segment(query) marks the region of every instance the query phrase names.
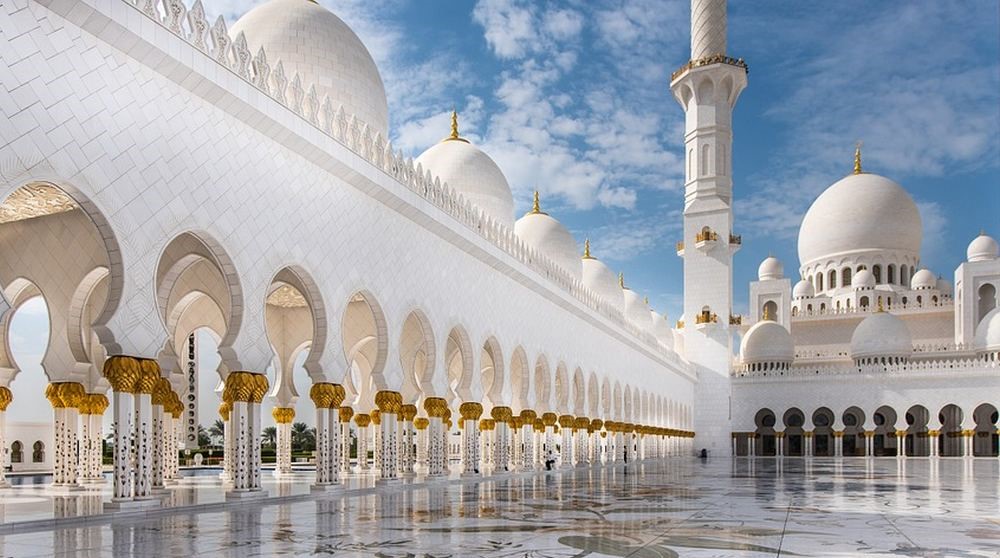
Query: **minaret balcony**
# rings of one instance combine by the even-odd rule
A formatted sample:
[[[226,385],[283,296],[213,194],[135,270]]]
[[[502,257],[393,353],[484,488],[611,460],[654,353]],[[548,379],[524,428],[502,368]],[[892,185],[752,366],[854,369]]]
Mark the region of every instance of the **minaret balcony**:
[[[729,234],[729,242],[730,252],[734,253],[739,250],[742,246],[742,237],[739,235]]]
[[[704,227],[696,236],[696,248],[706,253],[713,249],[718,244],[719,238],[718,233],[713,231],[707,227]]]
[[[678,256],[683,257],[684,255],[684,251],[685,245],[683,241],[681,241],[676,243],[676,252]]]
[[[718,318],[717,314],[713,313],[709,310],[704,310],[696,315],[696,328],[701,329],[710,326],[718,324]]]

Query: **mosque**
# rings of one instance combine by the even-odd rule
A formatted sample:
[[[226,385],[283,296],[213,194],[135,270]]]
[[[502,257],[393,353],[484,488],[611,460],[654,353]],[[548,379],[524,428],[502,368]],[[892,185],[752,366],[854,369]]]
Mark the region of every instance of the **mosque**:
[[[532,210],[517,219],[505,172],[482,150],[462,136],[457,114],[442,140],[414,159],[392,146],[385,89],[376,64],[356,34],[337,16],[311,0],[267,0],[230,26],[199,0],[32,1],[3,3],[5,52],[0,61],[0,246],[0,446],[12,466],[39,454],[51,463],[55,490],[102,483],[102,439],[113,435],[112,509],[150,505],[179,478],[178,449],[197,445],[197,426],[221,417],[225,425],[223,484],[232,500],[261,494],[263,426],[277,426],[276,476],[292,474],[290,427],[306,396],[316,425],[315,491],[335,490],[346,475],[368,474],[380,479],[447,475],[453,465],[466,475],[535,469],[554,459],[566,467],[694,455],[879,456],[997,456],[997,396],[1000,392],[1000,262],[996,240],[980,235],[950,283],[920,266],[921,222],[916,205],[900,184],[863,170],[859,150],[853,172],[820,195],[803,221],[799,238],[800,280],[793,286],[777,259],[764,260],[750,289],[750,316],[733,314],[732,260],[742,241],[734,231],[731,115],[748,76],[745,61],[726,55],[726,0],[692,0],[691,58],[671,76],[670,88],[686,115],[683,238],[676,248],[684,263],[684,315],[674,325],[654,310],[535,198]],[[41,296],[49,313],[50,337],[42,362],[54,421],[45,437],[2,419],[9,403],[22,395],[8,328],[19,307]],[[218,342],[218,375],[194,366],[194,331],[207,328]],[[219,401],[199,401],[200,382],[220,383]],[[310,384],[296,386],[291,373],[300,361]],[[274,402],[272,416],[261,416],[265,398]]]

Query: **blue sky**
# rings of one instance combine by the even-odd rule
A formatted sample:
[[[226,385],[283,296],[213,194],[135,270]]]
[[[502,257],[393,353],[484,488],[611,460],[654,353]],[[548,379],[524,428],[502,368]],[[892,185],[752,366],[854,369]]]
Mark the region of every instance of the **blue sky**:
[[[673,319],[680,313],[681,265],[672,248],[680,235],[683,114],[668,90],[669,73],[689,58],[689,2],[668,0],[530,2],[514,0],[448,1],[360,0],[322,2],[351,25],[374,54],[388,91],[394,144],[415,156],[446,134],[451,106],[460,111],[462,132],[497,160],[513,187],[519,213],[529,208],[532,189],[540,189],[545,209],[569,227],[580,243],[589,235],[596,255],[626,274],[627,282]],[[760,261],[771,251],[785,263],[786,273],[797,279],[796,236],[803,213],[823,189],[850,171],[855,141],[864,140],[865,169],[900,181],[919,203],[925,227],[923,261],[932,271],[949,277],[963,258],[966,245],[982,227],[995,236],[1000,235],[1000,177],[1000,25],[994,2],[806,2],[730,2],[729,54],[747,59],[750,81],[737,106],[734,123],[735,228],[745,242],[735,261],[736,312],[745,311],[748,286]],[[251,2],[230,0],[227,17],[235,19]]]
[[[630,287],[649,296],[652,306],[676,319],[681,307],[681,263],[673,248],[680,235],[683,114],[668,90],[669,73],[688,60],[689,4],[683,0],[574,0],[540,3],[511,0],[323,0],[324,4],[352,26],[375,56],[388,92],[393,143],[414,157],[448,133],[448,114],[454,105],[460,112],[462,132],[496,159],[512,184],[519,213],[529,208],[532,189],[540,189],[545,210],[568,226],[581,244],[589,235],[596,255],[625,274]],[[965,247],[981,228],[1000,239],[1000,26],[995,1],[970,2],[730,2],[729,55],[745,58],[750,68],[749,85],[740,98],[734,118],[734,183],[736,232],[743,235],[743,249],[735,256],[735,312],[745,311],[748,287],[761,260],[772,252],[784,262],[787,275],[797,278],[796,236],[802,215],[821,190],[851,171],[854,142],[864,140],[865,169],[898,180],[916,199],[924,221],[923,264],[948,278],[964,257]],[[44,304],[19,310],[12,343],[27,376],[36,377],[29,362],[44,349]],[[242,0],[205,1],[211,19],[220,13],[232,22],[257,2]],[[11,405],[11,420],[49,420],[49,408],[22,398]],[[216,359],[208,341],[202,346],[203,370],[214,370]],[[203,398],[215,386],[204,383]]]

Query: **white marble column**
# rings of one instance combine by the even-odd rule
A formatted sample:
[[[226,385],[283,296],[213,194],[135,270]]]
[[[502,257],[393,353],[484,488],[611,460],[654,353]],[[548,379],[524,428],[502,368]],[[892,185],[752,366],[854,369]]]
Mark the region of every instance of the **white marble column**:
[[[341,431],[341,444],[340,467],[341,476],[352,474],[350,459],[351,441],[351,421],[354,415],[353,409],[348,406],[341,406],[338,410],[338,415]]]
[[[897,439],[897,458],[902,459],[906,458],[906,449],[907,440],[906,436],[907,432],[906,430],[898,430],[894,433]]]
[[[522,426],[520,430],[521,455],[522,459],[518,466],[524,470],[529,470],[534,469],[537,462],[535,456],[535,423],[537,416],[535,411],[529,409],[525,409],[520,412],[520,418],[522,422]]]
[[[379,457],[376,461],[379,478],[385,480],[392,480],[398,478],[399,466],[399,414],[402,410],[402,397],[399,392],[384,390],[376,393],[374,401],[379,408],[378,441],[376,451]]]
[[[426,474],[429,470],[429,457],[428,446],[429,442],[428,429],[430,425],[430,420],[425,417],[419,417],[414,420],[414,426],[416,430],[416,465],[420,467]]]
[[[590,443],[590,448],[591,454],[590,461],[592,465],[601,465],[603,461],[602,450],[602,434],[603,422],[598,419],[594,419],[591,424]]]
[[[576,465],[581,467],[587,465],[590,457],[588,443],[590,435],[589,430],[589,425],[590,421],[585,417],[577,417],[574,426],[574,437],[576,441],[575,455],[576,457]]]
[[[292,474],[291,445],[291,427],[295,417],[295,410],[291,407],[283,407],[277,406],[272,409],[272,416],[275,422],[276,434],[276,457],[274,473],[274,477],[280,477]]]
[[[495,471],[509,471],[512,459],[511,448],[511,429],[510,425],[513,419],[513,412],[509,407],[501,406],[496,406],[491,411],[491,416],[494,421],[493,466]]]
[[[121,502],[133,499],[134,479],[132,473],[132,441],[134,430],[134,399],[132,393],[115,388],[112,397],[112,407],[113,417],[112,428],[114,437],[113,448],[113,502]]]
[[[428,465],[428,475],[433,476],[444,475],[447,471],[447,449],[445,445],[445,427],[443,417],[431,415],[428,420],[427,441]],[[429,413],[433,412],[428,409]]]
[[[459,412],[460,416],[461,442],[462,456],[461,454],[462,473],[467,475],[480,473],[480,455],[478,422],[483,410],[482,405],[477,402],[465,402],[460,405]]]
[[[570,415],[563,415],[559,417],[560,435],[560,465],[564,468],[569,468],[574,466],[574,445],[573,440],[574,436],[573,427],[575,418]]]
[[[939,457],[939,438],[940,432],[937,430],[928,430],[929,454],[930,457]]]
[[[151,396],[151,403],[150,470],[151,492],[161,492],[165,489],[164,480],[164,451],[165,440],[164,417],[164,407],[170,392],[169,382],[164,378],[158,378],[157,383]]]
[[[6,488],[10,486],[9,482],[6,478],[6,469],[9,459],[9,448],[6,438],[6,412],[7,408],[12,401],[12,392],[7,386],[0,386],[0,488]],[[1,553],[3,548],[0,548]]]
[[[324,402],[318,402],[314,399],[316,406],[316,468],[315,487],[318,488],[324,487],[330,484],[329,473],[330,472],[329,463],[333,457],[329,443],[329,438],[328,434],[330,409],[326,406],[320,405],[328,405]],[[320,384],[315,384],[311,396],[316,392],[315,388],[320,386]]]
[[[228,402],[223,402],[220,406],[218,411],[223,424],[223,465],[220,474],[220,479],[225,483],[231,483],[233,480],[233,467],[235,456],[234,429],[231,422],[232,410],[232,405]]]
[[[344,388],[338,384],[335,384],[339,396],[335,398],[327,418],[327,427],[330,456],[326,464],[327,470],[327,477],[332,486],[341,483],[341,468],[340,457],[344,452],[344,446],[345,442],[340,421],[340,404],[343,400],[344,396]]]
[[[401,406],[400,415],[401,419],[400,426],[400,474],[406,476],[412,476],[415,472],[415,466],[417,457],[416,438],[415,434],[414,421],[417,411],[416,406],[412,404],[406,404]]]
[[[357,426],[357,463],[359,472],[367,471],[369,467],[367,454],[369,447],[369,426],[371,423],[371,416],[365,413],[361,413],[354,416],[354,419]]]
[[[53,432],[54,436],[53,453],[53,479],[52,486],[65,489],[78,487],[77,480],[79,461],[78,432],[78,407],[83,404],[86,397],[83,385],[76,382],[56,382],[48,384],[45,393],[53,408],[54,420]]]

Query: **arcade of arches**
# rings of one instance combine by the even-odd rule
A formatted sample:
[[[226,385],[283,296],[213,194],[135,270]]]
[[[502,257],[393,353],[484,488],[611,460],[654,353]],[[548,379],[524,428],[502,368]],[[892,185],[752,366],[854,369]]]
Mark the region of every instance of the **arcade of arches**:
[[[969,408],[963,408],[955,404],[947,404],[934,412],[922,405],[913,405],[905,409],[884,405],[872,410],[852,406],[837,414],[831,408],[821,407],[809,414],[794,406],[778,414],[767,407],[756,412],[754,432],[733,432],[733,453],[738,456],[843,457],[1000,457],[1000,425],[997,407],[989,402]]]
[[[179,478],[179,448],[196,433],[195,384],[189,374],[188,338],[205,328],[218,343],[218,378],[201,377],[198,381],[220,383],[218,414],[224,424],[223,478],[232,499],[260,493],[262,472],[261,437],[264,424],[273,421],[277,431],[275,475],[292,473],[291,430],[300,393],[292,379],[292,369],[300,362],[312,381],[304,390],[316,409],[315,490],[327,490],[349,471],[363,471],[385,480],[418,472],[431,476],[449,473],[451,438],[461,438],[459,457],[462,472],[530,470],[548,465],[580,466],[691,454],[691,407],[550,357],[539,350],[531,359],[523,346],[504,346],[494,337],[473,340],[461,324],[436,332],[424,311],[413,309],[401,320],[387,318],[375,294],[362,289],[347,296],[340,306],[327,307],[308,271],[296,265],[278,269],[260,303],[272,360],[267,369],[246,369],[234,342],[253,306],[222,244],[203,231],[180,231],[164,246],[147,288],[166,336],[141,355],[125,352],[108,325],[128,287],[116,242],[99,210],[78,192],[46,183],[31,183],[12,194],[0,208],[0,247],[6,256],[0,264],[0,335],[0,446],[5,447],[2,416],[13,399],[19,397],[17,360],[9,348],[9,320],[28,299],[43,297],[49,316],[50,339],[41,364],[49,384],[44,393],[54,412],[53,485],[61,488],[103,481],[102,428],[105,413],[111,413],[113,446],[113,507],[145,505]],[[317,347],[329,346],[328,337],[340,333],[343,362],[339,377],[321,366]],[[200,400],[202,422],[212,422],[215,403]],[[271,417],[261,416],[265,397],[275,402]],[[17,442],[16,457],[29,452]]]

